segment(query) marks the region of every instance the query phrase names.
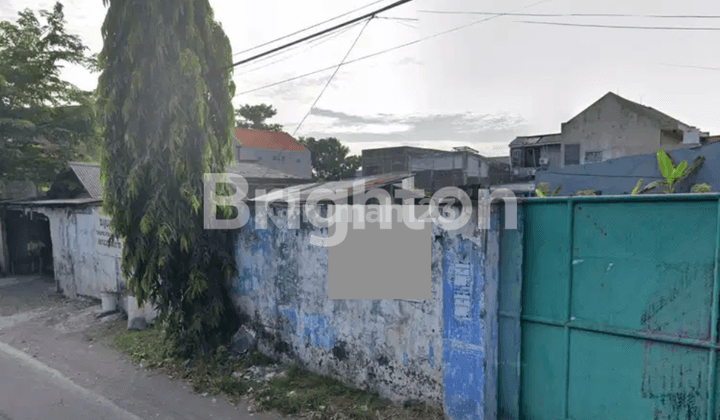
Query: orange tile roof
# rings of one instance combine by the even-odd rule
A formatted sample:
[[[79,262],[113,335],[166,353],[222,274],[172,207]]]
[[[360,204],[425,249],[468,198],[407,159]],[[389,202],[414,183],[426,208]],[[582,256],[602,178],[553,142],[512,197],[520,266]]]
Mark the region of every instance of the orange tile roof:
[[[293,138],[285,133],[237,128],[235,131],[235,136],[237,140],[242,146],[272,149],[286,150],[305,151],[304,147]]]

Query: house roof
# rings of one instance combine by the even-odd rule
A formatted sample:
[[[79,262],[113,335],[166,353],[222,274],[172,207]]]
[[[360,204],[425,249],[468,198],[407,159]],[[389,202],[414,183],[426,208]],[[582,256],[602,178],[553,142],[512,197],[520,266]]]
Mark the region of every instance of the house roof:
[[[99,164],[91,163],[70,162],[69,166],[92,199],[93,198],[102,198],[102,188],[100,183],[101,173]]]
[[[639,104],[624,98],[612,92],[608,92],[601,100],[607,97],[611,97],[620,102],[620,104],[636,113],[658,121],[660,122],[662,126],[672,127],[676,127],[679,125],[690,126],[651,107]]]
[[[507,164],[505,165],[510,165],[510,156],[503,156],[499,157],[487,157],[492,161],[498,163]]]
[[[329,191],[348,190],[348,195],[352,195],[353,186],[357,183],[364,183],[366,192],[374,188],[377,188],[396,183],[413,175],[406,172],[395,172],[397,173],[383,174],[366,177],[321,183],[311,183],[299,185],[276,191],[254,198],[252,201],[266,202],[281,201],[291,192],[295,192],[299,193],[299,200],[303,202],[307,201],[311,193],[318,189],[322,189],[323,194],[320,194],[319,202],[325,197],[330,198],[331,194],[324,194],[324,192]]]
[[[226,167],[226,172],[237,174],[249,179],[303,179],[297,176],[264,166],[255,162],[242,161]]]
[[[253,147],[271,149],[294,151],[303,151],[306,149],[294,139],[286,133],[268,131],[237,128],[235,134],[236,139],[241,146]]]
[[[514,139],[509,145],[511,147],[520,147],[542,145],[553,144],[557,144],[561,143],[561,133],[555,134],[541,135],[531,136],[519,136]]]

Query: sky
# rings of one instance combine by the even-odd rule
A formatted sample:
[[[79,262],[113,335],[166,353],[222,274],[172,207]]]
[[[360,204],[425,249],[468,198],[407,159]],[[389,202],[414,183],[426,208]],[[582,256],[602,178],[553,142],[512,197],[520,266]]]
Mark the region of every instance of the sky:
[[[487,15],[426,13],[430,11],[554,14],[603,14],[720,16],[720,2],[709,0],[540,0],[414,0],[362,24],[272,57],[236,67],[233,77],[236,87],[235,105],[267,103],[279,110],[273,121],[295,136],[334,137],[350,147],[352,155],[367,149],[405,145],[448,150],[458,146],[470,146],[486,156],[508,156],[508,143],[517,136],[556,133],[564,123],[610,91],[663,112],[690,125],[720,135],[720,58],[715,52],[720,42],[720,30],[653,30],[550,25],[525,22],[547,22],[620,26],[720,28],[720,18],[701,18],[500,16],[483,22]],[[244,51],[369,4],[374,0],[233,1],[209,0],[230,41],[237,61],[391,3],[386,0],[288,39],[248,51]],[[79,35],[92,53],[101,51],[103,41],[100,30],[106,11],[101,0],[63,0],[69,32]],[[320,97],[334,69],[264,89],[255,89],[339,64],[350,50],[348,61],[475,22],[470,26],[341,67]],[[15,20],[20,9],[52,9],[53,0],[0,0],[0,20]],[[86,90],[96,87],[97,75],[76,66],[63,69],[63,78]]]

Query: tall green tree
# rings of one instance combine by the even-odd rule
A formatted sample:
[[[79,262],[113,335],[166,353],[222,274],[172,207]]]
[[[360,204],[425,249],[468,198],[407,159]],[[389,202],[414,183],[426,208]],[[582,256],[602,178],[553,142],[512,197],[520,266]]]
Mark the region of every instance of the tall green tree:
[[[258,130],[284,132],[282,125],[278,124],[267,124],[265,121],[273,117],[277,114],[277,110],[271,105],[264,104],[254,105],[246,104],[235,111],[236,125],[238,128],[242,128]]]
[[[176,349],[187,355],[212,351],[227,342],[238,326],[238,319],[229,296],[228,283],[234,273],[231,237],[227,231],[203,229],[203,173],[220,173],[232,159],[233,109],[231,102],[235,87],[231,80],[231,46],[223,30],[215,20],[208,0],[103,0],[109,6],[102,30],[105,45],[98,58],[102,73],[99,80],[99,106],[104,127],[104,148],[102,162],[105,210],[111,215],[114,232],[123,240],[122,268],[130,291],[142,305],[149,300],[154,303]]]
[[[311,151],[311,161],[313,172],[313,179],[319,181],[334,181],[353,177],[362,164],[361,156],[348,156],[350,149],[335,138],[320,139],[318,140],[312,137],[305,138],[301,137],[297,141]]]
[[[60,72],[64,64],[78,64],[92,69],[93,61],[86,53],[87,48],[76,35],[67,34],[62,4],[57,2],[52,11],[40,11],[39,15],[28,9],[21,11],[16,22],[0,21],[0,180],[30,180],[40,185],[48,184],[69,160],[86,160],[94,154],[98,140],[95,128],[95,112],[91,93],[82,91],[70,83],[61,79]]]

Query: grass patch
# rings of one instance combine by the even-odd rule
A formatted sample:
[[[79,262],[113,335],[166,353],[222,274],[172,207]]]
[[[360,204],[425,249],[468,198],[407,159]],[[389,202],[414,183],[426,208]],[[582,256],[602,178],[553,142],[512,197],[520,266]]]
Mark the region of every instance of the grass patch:
[[[182,360],[174,355],[171,347],[165,339],[164,331],[160,327],[155,325],[143,331],[133,331],[121,330],[114,335],[113,343],[116,348],[127,356],[132,363],[145,368],[159,370],[166,374],[173,379],[179,378],[189,381],[194,391],[198,393],[206,393],[216,395],[226,395],[232,402],[236,402],[250,387],[243,381],[231,376],[234,371],[244,369],[250,365],[249,357],[242,359],[232,359],[226,352],[220,351],[212,357],[197,358],[190,360]]]
[[[442,410],[422,405],[407,407],[391,404],[379,398],[377,394],[349,387],[334,379],[314,374],[298,367],[292,367],[283,376],[272,379],[264,385],[253,388],[241,378],[232,377],[232,372],[241,372],[252,366],[265,366],[271,364],[272,360],[258,352],[254,352],[241,358],[234,358],[222,349],[212,357],[183,360],[174,356],[171,347],[166,343],[163,330],[155,325],[143,331],[128,331],[119,324],[110,328],[106,336],[111,337],[115,347],[127,356],[132,363],[142,367],[159,371],[174,379],[188,380],[195,392],[227,396],[231,403],[237,403],[242,396],[248,396],[254,409],[275,411],[298,418],[325,420],[348,420],[352,419],[367,420],[443,420]]]
[[[286,377],[273,379],[261,390],[257,393],[256,398],[260,407],[265,410],[276,410],[285,415],[297,415],[307,418],[326,420],[342,420],[349,419],[372,420],[400,419],[443,420],[442,410],[422,405],[411,407],[405,407],[391,404],[379,398],[377,394],[350,387],[334,379],[314,374],[297,367],[293,367],[288,371]]]

